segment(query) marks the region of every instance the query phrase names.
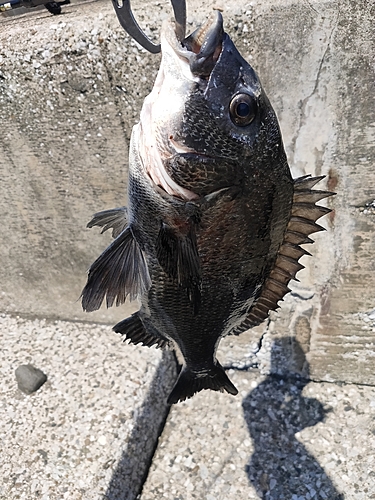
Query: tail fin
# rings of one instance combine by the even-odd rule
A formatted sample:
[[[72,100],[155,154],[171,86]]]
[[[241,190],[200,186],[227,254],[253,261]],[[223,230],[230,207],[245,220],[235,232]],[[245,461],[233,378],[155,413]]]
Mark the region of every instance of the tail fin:
[[[217,391],[224,392],[224,390],[233,395],[238,394],[238,391],[229,379],[221,365],[218,363],[204,373],[197,373],[186,367],[182,369],[178,379],[168,398],[168,404],[173,404],[191,398],[196,393],[204,389],[209,389]]]

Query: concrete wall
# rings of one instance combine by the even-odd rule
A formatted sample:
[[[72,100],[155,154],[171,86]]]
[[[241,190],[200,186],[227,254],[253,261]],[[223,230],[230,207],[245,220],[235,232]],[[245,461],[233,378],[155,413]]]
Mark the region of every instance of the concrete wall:
[[[0,18],[0,124],[1,226],[0,311],[60,318],[113,322],[127,314],[133,305],[87,315],[82,312],[78,298],[85,283],[85,271],[110,240],[110,235],[100,236],[95,229],[84,229],[94,211],[124,204],[126,200],[128,141],[145,95],[150,91],[160,59],[138,48],[120,28],[110,2],[101,1],[67,6],[61,16],[53,17],[46,11],[30,12],[23,17]],[[327,202],[335,211],[322,222],[329,231],[315,236],[316,244],[309,249],[314,257],[304,259],[305,270],[299,273],[300,283],[295,283],[279,314],[258,330],[258,336],[263,334],[263,370],[270,369],[267,345],[272,337],[294,334],[304,350],[312,378],[375,384],[374,342],[375,338],[375,276],[374,269],[375,175],[373,166],[375,137],[374,76],[373,60],[375,52],[373,30],[374,4],[366,0],[292,2],[288,0],[207,2],[204,9],[196,9],[199,1],[188,2],[190,21],[196,26],[213,7],[222,8],[226,28],[243,54],[256,69],[279,117],[287,153],[294,177],[308,173],[328,176],[321,186],[337,191],[337,196]],[[140,23],[156,36],[162,19],[171,14],[167,2],[151,4],[147,15],[142,15],[145,3],[133,1]],[[281,363],[279,370],[307,371],[297,360],[291,344],[290,359]]]

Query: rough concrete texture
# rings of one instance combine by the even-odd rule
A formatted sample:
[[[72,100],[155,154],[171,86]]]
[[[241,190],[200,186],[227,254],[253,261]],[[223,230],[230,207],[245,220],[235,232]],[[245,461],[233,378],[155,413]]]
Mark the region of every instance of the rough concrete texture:
[[[257,371],[229,370],[229,375],[240,391],[237,397],[206,391],[183,403],[172,407],[166,424],[160,437],[167,410],[165,401],[175,377],[173,358],[158,351],[122,344],[108,327],[84,323],[24,319],[3,314],[0,318],[2,337],[0,399],[1,442],[0,467],[0,500],[67,500],[135,500],[142,488],[141,500],[168,499],[240,500],[262,498],[272,500],[367,500],[375,498],[375,387],[310,382],[302,379],[263,376]],[[26,396],[17,387],[15,369],[24,362],[42,367],[49,379],[34,395]],[[275,340],[272,348],[271,363],[278,363],[281,351],[289,351],[290,342],[303,359],[303,351],[295,339]],[[159,437],[159,444],[145,483],[145,478]]]
[[[264,344],[269,346],[275,336],[295,335],[301,344],[310,366],[311,378],[322,380],[341,380],[374,384],[374,332],[358,313],[370,312],[374,307],[374,213],[364,208],[374,200],[374,138],[375,108],[370,105],[374,89],[374,68],[372,62],[375,49],[373,33],[374,2],[357,2],[354,10],[352,2],[304,2],[276,1],[272,2],[252,2],[249,42],[251,61],[260,75],[279,117],[289,161],[295,176],[309,173],[329,176],[321,185],[337,192],[337,196],[327,202],[335,210],[331,217],[327,217],[321,222],[329,231],[315,236],[317,244],[307,249],[313,253],[313,258],[303,258],[302,262],[307,268],[297,276],[302,282],[293,284],[293,294],[288,296],[279,314],[272,317]],[[270,355],[268,347],[268,358],[264,355],[264,366],[270,366]]]
[[[162,426],[167,413],[166,399],[175,379],[175,363],[171,353],[162,354],[154,349],[143,349],[122,344],[120,338],[107,327],[90,324],[59,321],[31,320],[0,315],[2,346],[0,357],[0,444],[0,499],[81,500],[135,498],[140,490]],[[28,362],[43,369],[48,377],[47,382],[33,395],[27,396],[18,389],[15,374],[16,367]]]
[[[78,298],[85,281],[86,269],[110,240],[110,235],[100,236],[98,230],[84,228],[94,211],[124,204],[127,172],[128,140],[145,95],[150,91],[160,58],[148,54],[127,36],[120,27],[109,2],[100,1],[64,7],[61,17],[53,17],[46,11],[31,12],[20,18],[0,18],[0,169],[2,180],[1,271],[2,292],[0,310],[72,319],[113,322],[129,313],[132,305],[108,311],[103,309],[87,317],[81,310]],[[375,331],[363,318],[374,309],[374,212],[371,204],[375,198],[373,169],[375,108],[369,104],[374,88],[373,56],[375,51],[373,32],[374,3],[363,0],[354,5],[349,0],[297,2],[288,0],[207,2],[203,7],[195,0],[188,2],[190,26],[197,26],[214,6],[222,9],[226,28],[244,55],[255,67],[278,114],[293,175],[328,175],[321,187],[336,190],[338,195],[327,203],[336,210],[322,222],[329,232],[316,235],[312,258],[302,258],[307,269],[299,273],[300,284],[295,284],[280,313],[272,318],[265,339],[294,334],[303,346],[313,379],[375,383],[373,350]],[[133,2],[137,18],[148,33],[156,38],[162,19],[171,14],[167,1],[148,4],[147,10],[141,2]],[[269,365],[269,350],[263,357],[265,371]]]
[[[52,16],[45,10],[27,14],[21,18],[7,18],[1,21],[0,37],[0,119],[2,134],[0,145],[0,166],[2,181],[4,223],[0,228],[2,259],[1,281],[2,285],[1,310],[57,317],[106,320],[105,311],[88,317],[82,311],[78,300],[88,267],[110,240],[110,235],[99,237],[99,231],[84,229],[95,211],[125,204],[129,134],[139,110],[134,104],[138,89],[126,82],[135,81],[141,67],[147,64],[148,57],[140,60],[140,52],[119,27],[109,1],[71,6],[59,17]],[[125,74],[121,88],[111,84],[112,74],[117,71]],[[117,319],[129,312],[129,307],[118,315]]]
[[[273,376],[261,377],[257,371],[230,371],[229,376],[240,391],[237,397],[211,392],[200,393],[193,399],[172,407],[141,496],[141,500],[229,500],[253,500],[260,498],[270,500],[367,500],[375,498],[375,467],[374,448],[375,388],[279,379]]]

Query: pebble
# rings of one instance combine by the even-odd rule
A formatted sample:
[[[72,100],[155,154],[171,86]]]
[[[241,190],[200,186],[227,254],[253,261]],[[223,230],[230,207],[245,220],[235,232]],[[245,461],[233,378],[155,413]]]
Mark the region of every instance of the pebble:
[[[24,393],[29,395],[37,391],[47,380],[47,376],[44,372],[30,364],[25,365],[21,365],[15,370],[15,374],[19,389]]]

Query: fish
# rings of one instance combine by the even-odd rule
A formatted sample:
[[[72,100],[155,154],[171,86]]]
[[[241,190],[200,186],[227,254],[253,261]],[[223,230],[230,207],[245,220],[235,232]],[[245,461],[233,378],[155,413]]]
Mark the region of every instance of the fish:
[[[292,178],[277,118],[255,71],[239,52],[224,28],[222,14],[216,10],[202,25],[184,39],[170,21],[163,25],[161,37],[162,60],[152,91],[144,100],[139,121],[133,128],[130,144],[128,206],[97,212],[87,227],[99,226],[104,231],[112,229],[113,241],[90,267],[82,296],[82,308],[88,312],[99,309],[105,300],[107,307],[122,305],[127,299],[140,301],[140,310],[115,325],[113,329],[131,343],[175,350],[184,362],[168,400],[168,405],[183,401],[206,388],[235,395],[238,391],[215,356],[221,339],[228,335],[238,335],[264,321],[289,291],[288,284],[304,266],[298,261],[303,255],[310,255],[301,245],[311,243],[310,234],[324,230],[316,221],[330,212],[329,208],[315,204],[334,193],[313,188],[325,176]]]

